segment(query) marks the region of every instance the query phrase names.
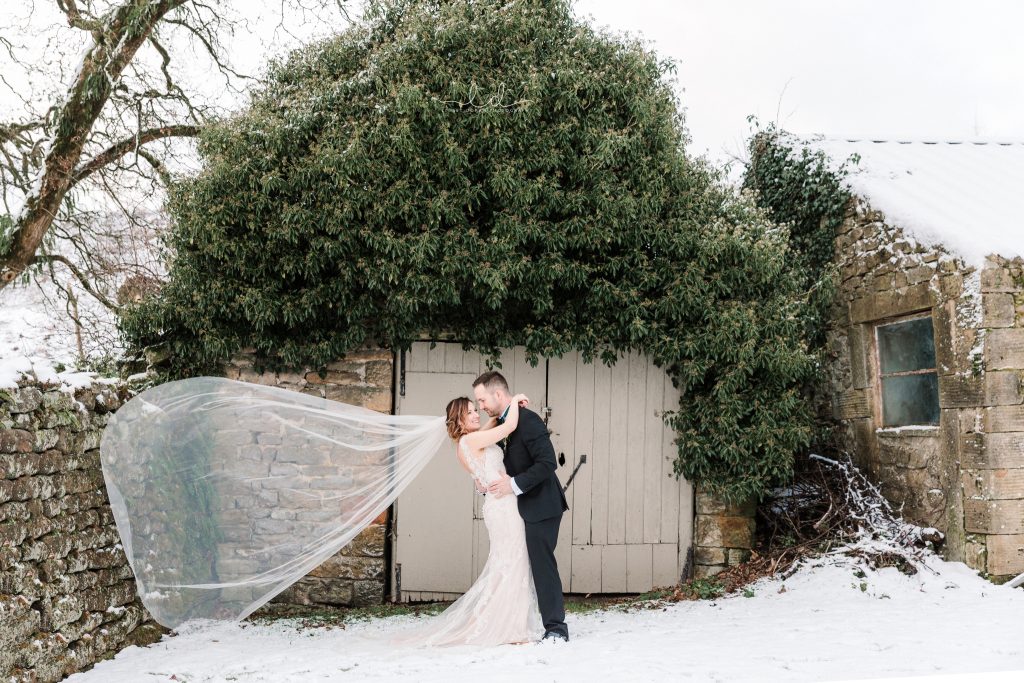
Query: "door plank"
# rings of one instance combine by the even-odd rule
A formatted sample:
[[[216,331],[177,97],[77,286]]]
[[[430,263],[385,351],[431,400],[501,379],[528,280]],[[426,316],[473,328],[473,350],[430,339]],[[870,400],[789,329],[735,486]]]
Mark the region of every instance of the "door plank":
[[[647,359],[647,370],[644,418],[645,426],[645,444],[643,454],[644,482],[643,507],[643,543],[659,543],[661,539],[661,498],[663,423],[660,416],[664,408],[664,395],[665,373]]]
[[[592,498],[593,446],[594,440],[595,366],[591,363],[584,363],[577,353],[576,373],[574,459],[573,467],[577,467],[581,455],[587,455],[587,462],[581,466],[573,480],[570,490],[573,494],[573,502],[571,506],[572,522],[572,544],[589,544],[591,540]]]
[[[588,542],[598,546],[606,544],[608,537],[609,479],[611,412],[611,391],[612,369],[604,364],[594,365],[594,416],[592,450],[586,467],[591,469],[591,505],[590,538]]]
[[[429,343],[428,346],[427,371],[431,373],[445,373],[445,348],[447,345],[443,343],[437,343],[433,348],[429,348]]]
[[[605,593],[627,593],[627,553],[626,546],[622,544],[602,546],[602,579],[601,590]]]
[[[548,359],[547,380],[548,400],[553,409],[548,425],[557,459],[563,453],[566,461],[564,465],[558,465],[556,471],[560,484],[564,485],[574,467],[576,412],[577,353],[571,353],[559,358]],[[564,590],[569,591],[571,572],[573,524],[574,492],[572,487],[565,493],[570,510],[561,520],[555,554]]]
[[[573,545],[571,558],[572,574],[569,591],[573,593],[600,593],[602,589],[601,573],[602,569],[602,547],[591,545]]]
[[[645,451],[644,435],[646,426],[644,412],[647,359],[631,351],[628,360],[629,365],[627,426],[628,442],[628,458],[626,466],[626,499],[625,540],[627,544],[643,543],[644,500],[644,466],[643,455]]]
[[[653,555],[653,572],[652,587],[665,587],[674,586],[679,582],[681,568],[678,563],[678,543],[660,543],[652,545]]]
[[[428,372],[428,363],[430,342],[414,342],[408,354],[407,361],[406,372]]]
[[[435,455],[394,504],[396,543],[395,562],[402,565],[402,598],[407,599],[404,591],[463,592],[471,585],[473,561],[473,482],[459,464],[451,441],[446,441]],[[399,398],[398,413],[413,415],[442,415],[445,407],[437,397],[454,395],[458,388],[473,380],[467,375],[453,375],[406,372],[407,395]]]
[[[653,555],[652,544],[630,544],[626,546],[626,591],[632,593],[639,593],[649,591],[653,584]]]
[[[660,542],[678,544],[679,538],[679,511],[681,479],[677,480],[674,473],[674,462],[676,457],[675,432],[662,421],[661,469],[661,525]],[[678,392],[672,384],[671,380],[666,377],[663,388],[663,411],[674,411],[678,409]]]
[[[462,349],[461,344],[448,342],[443,344],[445,359],[444,364],[445,372],[450,373],[464,373],[464,365],[463,367],[465,353]],[[468,375],[473,370],[465,370]],[[467,395],[469,387],[467,387]]]
[[[609,448],[607,527],[607,543],[611,545],[622,544],[626,541],[625,523],[626,519],[626,485],[628,457],[628,423],[627,419],[628,401],[629,363],[627,357],[621,357],[612,369],[610,388],[611,397],[609,425],[610,429]]]

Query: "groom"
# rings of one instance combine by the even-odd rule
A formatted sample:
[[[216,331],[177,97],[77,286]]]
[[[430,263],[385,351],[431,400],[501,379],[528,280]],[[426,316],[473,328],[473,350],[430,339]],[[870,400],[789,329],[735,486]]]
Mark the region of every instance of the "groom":
[[[554,450],[545,425],[537,414],[528,409],[520,408],[518,426],[507,439],[504,449],[504,464],[507,474],[489,487],[488,493],[499,497],[510,494],[516,494],[519,512],[524,521],[527,548],[538,599],[538,605],[545,629],[544,639],[568,640],[561,583],[554,554],[562,515],[568,508],[560,483],[555,474],[556,462]],[[505,378],[499,372],[491,371],[480,375],[473,383],[474,395],[480,408],[503,423],[511,402],[511,394]]]

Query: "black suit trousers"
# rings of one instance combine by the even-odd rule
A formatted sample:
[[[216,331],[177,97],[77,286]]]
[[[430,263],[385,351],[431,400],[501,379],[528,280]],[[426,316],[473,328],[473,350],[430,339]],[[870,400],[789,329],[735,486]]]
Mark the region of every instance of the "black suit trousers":
[[[526,543],[538,599],[538,604],[543,623],[546,631],[558,633],[568,638],[568,629],[566,624],[562,588],[554,553],[560,527],[561,515],[535,522],[525,522],[525,531]]]

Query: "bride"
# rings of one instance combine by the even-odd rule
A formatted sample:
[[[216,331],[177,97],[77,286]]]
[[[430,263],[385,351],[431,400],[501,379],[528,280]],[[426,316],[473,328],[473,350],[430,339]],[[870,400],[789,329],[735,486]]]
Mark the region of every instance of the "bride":
[[[465,594],[429,623],[392,638],[393,643],[432,645],[492,645],[536,641],[544,632],[526,546],[524,524],[514,496],[486,496],[482,507],[483,517],[490,541],[489,555],[480,576]],[[517,428],[520,408],[528,405],[528,398],[521,393],[513,397],[504,424],[493,418],[481,429],[480,415],[472,401],[464,397],[453,399],[446,407],[446,426],[448,434],[456,446],[456,454],[460,463],[481,491],[505,474],[502,449],[498,444]]]

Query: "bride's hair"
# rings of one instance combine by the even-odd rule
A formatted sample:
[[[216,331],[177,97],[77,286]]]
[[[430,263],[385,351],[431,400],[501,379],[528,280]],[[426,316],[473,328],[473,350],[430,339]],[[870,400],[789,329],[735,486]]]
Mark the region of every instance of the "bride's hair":
[[[459,397],[452,400],[447,404],[446,411],[446,426],[448,434],[453,441],[458,441],[459,438],[466,433],[463,427],[463,419],[469,411],[470,401],[467,397]]]

